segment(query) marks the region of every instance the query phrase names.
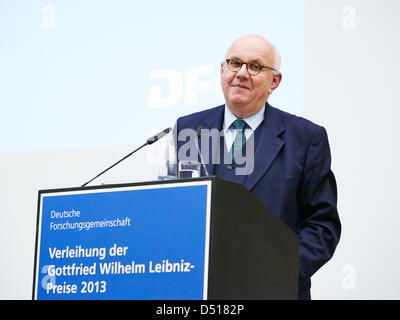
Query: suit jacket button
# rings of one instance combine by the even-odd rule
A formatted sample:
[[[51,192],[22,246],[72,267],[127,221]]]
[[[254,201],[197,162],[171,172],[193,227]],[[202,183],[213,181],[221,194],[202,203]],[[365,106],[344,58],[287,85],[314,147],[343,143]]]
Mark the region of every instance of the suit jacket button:
[[[227,169],[230,170],[234,169],[233,168],[233,166],[231,165],[227,165]]]

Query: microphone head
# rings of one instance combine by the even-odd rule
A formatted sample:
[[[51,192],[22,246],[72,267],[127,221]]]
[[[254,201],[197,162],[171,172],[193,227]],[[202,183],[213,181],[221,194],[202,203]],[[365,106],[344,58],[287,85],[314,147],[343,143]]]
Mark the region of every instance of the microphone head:
[[[171,130],[172,132],[172,128],[170,127],[168,128],[167,128],[163,130],[164,134],[168,134]]]
[[[157,134],[153,136],[148,139],[147,140],[147,144],[151,144],[157,141],[167,134],[173,129],[169,127],[170,128],[167,128]]]

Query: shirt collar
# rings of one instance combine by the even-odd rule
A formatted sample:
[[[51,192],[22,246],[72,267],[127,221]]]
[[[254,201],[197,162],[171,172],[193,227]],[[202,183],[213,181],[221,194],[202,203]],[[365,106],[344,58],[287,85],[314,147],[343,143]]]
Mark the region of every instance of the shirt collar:
[[[255,131],[256,129],[261,123],[264,119],[265,104],[262,109],[261,109],[256,113],[249,117],[245,118],[243,118],[251,129],[251,130]],[[229,109],[225,104],[224,119],[224,128],[225,130],[229,129],[233,122],[237,119],[238,119]]]

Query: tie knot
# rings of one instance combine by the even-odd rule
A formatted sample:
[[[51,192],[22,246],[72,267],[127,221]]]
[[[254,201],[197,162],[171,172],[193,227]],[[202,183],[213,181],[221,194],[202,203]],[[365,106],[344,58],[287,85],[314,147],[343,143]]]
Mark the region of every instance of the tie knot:
[[[247,124],[244,120],[240,119],[236,119],[233,123],[232,125],[237,129],[239,130],[243,130],[246,126]]]

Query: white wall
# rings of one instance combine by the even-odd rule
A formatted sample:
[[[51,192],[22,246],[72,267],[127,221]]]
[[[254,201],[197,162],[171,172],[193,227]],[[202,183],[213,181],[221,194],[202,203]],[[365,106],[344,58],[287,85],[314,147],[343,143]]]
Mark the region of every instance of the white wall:
[[[400,39],[398,35],[400,7],[400,2],[395,0],[321,1],[308,1],[305,52],[305,73],[303,115],[327,128],[331,146],[333,165],[338,185],[338,204],[343,227],[342,237],[333,259],[314,276],[312,297],[323,299],[400,299],[400,232],[400,211],[398,206],[400,169],[399,137],[400,99],[398,94],[400,67]]]

